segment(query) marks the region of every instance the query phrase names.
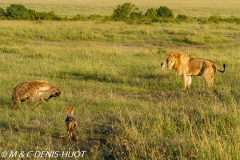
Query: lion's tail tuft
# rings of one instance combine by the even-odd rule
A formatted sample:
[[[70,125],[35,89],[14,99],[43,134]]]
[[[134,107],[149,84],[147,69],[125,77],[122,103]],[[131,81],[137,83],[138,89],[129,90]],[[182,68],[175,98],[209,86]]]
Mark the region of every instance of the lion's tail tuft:
[[[225,69],[221,70],[217,69],[219,72],[224,73],[225,72],[226,64],[223,64],[223,68]]]

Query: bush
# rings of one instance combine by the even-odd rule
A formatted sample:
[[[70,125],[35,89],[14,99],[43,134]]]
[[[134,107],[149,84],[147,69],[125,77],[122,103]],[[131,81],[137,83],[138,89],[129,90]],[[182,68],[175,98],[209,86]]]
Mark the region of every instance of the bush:
[[[5,10],[4,9],[0,7],[0,16],[5,16],[6,14]]]
[[[11,4],[8,8],[7,6],[6,13],[5,12],[7,19],[14,20],[62,20],[67,19],[62,17],[58,15],[57,15],[53,12],[35,12],[35,10],[27,9],[24,5],[20,4]],[[0,11],[1,13],[1,9]]]
[[[144,15],[142,11],[138,12],[132,12],[129,17],[130,19],[137,20],[144,18]]]
[[[36,18],[36,14],[34,10],[32,10],[25,8],[25,6],[21,4],[11,4],[10,7],[8,7],[7,6],[6,13],[8,19],[23,20],[35,20]]]
[[[127,23],[132,24],[151,24],[152,22],[151,18],[145,16],[143,12],[141,11],[137,12],[132,12],[129,17],[129,21],[128,19]]]
[[[86,16],[81,14],[77,14],[77,15],[71,18],[70,19],[70,20],[75,21],[80,20],[84,21],[88,19],[87,18]]]
[[[152,8],[148,9],[145,13],[145,16],[151,19],[152,22],[170,22],[169,18],[173,18],[173,12],[169,9],[166,7],[160,6],[162,7],[160,7],[157,9]]]
[[[216,14],[211,16],[210,16],[208,20],[208,21],[216,23],[218,23],[224,20],[222,18],[220,15],[221,14]]]
[[[185,15],[183,15],[179,14],[177,17],[178,20],[184,21],[188,19],[189,18]]]
[[[148,9],[145,13],[145,16],[151,18],[152,19],[157,17],[157,13],[156,9],[152,8]]]
[[[113,15],[112,16],[113,20],[120,21],[118,20],[122,20],[124,21],[128,19],[130,14],[131,14],[133,9],[135,6],[134,4],[129,3],[125,3],[121,5],[117,5],[119,6],[113,11]]]
[[[210,16],[206,22],[206,23],[209,22],[218,23],[222,22],[231,23],[235,23],[239,24],[240,23],[240,19],[236,17],[233,16],[228,18],[223,18],[219,15],[221,14],[215,14],[211,16]]]
[[[55,12],[51,11],[53,12],[43,12],[37,13],[37,16],[36,16],[38,20],[64,20],[64,18],[60,16],[55,14]]]
[[[157,16],[161,17],[162,18],[173,18],[174,16],[173,11],[169,9],[169,8],[165,6],[162,6],[156,10],[157,14]]]
[[[0,20],[6,19],[6,13],[4,9],[0,7]]]
[[[239,24],[240,23],[240,19],[236,17],[232,16],[232,17],[226,19],[225,21],[229,23],[235,23]]]
[[[103,16],[96,14],[92,14],[86,18],[93,21],[97,20],[101,20],[104,19],[104,16]]]

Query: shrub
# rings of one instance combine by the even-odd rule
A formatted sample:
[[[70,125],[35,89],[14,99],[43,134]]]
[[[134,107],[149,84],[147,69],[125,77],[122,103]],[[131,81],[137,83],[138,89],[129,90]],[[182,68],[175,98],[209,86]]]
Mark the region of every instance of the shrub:
[[[235,23],[239,24],[240,23],[240,19],[236,17],[232,16],[232,17],[226,19],[225,21],[229,23]]]
[[[0,7],[0,20],[6,19],[6,13],[4,9]]]
[[[152,19],[157,17],[157,13],[156,9],[152,8],[148,9],[145,13],[145,16],[151,18]]]
[[[169,9],[169,8],[165,6],[162,6],[156,10],[157,14],[157,16],[164,18],[173,18],[174,16],[173,11]]]
[[[6,14],[5,10],[4,9],[0,7],[0,16],[5,16]]]
[[[53,12],[43,12],[37,13],[37,17],[36,15],[37,19],[42,20],[64,20],[64,18],[60,16],[55,14],[55,12],[51,11]]]
[[[141,11],[137,12],[135,11],[131,13],[129,17],[129,21],[128,19],[127,23],[132,24],[151,24],[152,22],[151,18],[145,16],[143,12]]]
[[[179,14],[177,17],[178,20],[187,20],[189,18],[185,15],[183,15]]]
[[[84,21],[88,19],[87,18],[86,16],[81,14],[77,14],[77,15],[69,19],[75,21],[80,20]]]
[[[6,10],[6,14],[8,19],[24,20],[35,20],[36,18],[36,14],[34,10],[32,10],[25,8],[25,6],[21,4],[11,4]]]
[[[217,23],[221,22],[223,20],[221,16],[219,15],[221,14],[215,14],[211,16],[208,18],[208,21],[212,22]]]
[[[144,15],[142,11],[138,12],[132,12],[129,17],[129,18],[137,20],[141,19],[145,16]]]
[[[219,13],[217,14],[215,14],[211,16],[206,20],[201,23],[210,23],[208,22],[212,23],[210,22],[217,23],[225,22],[228,23],[235,23],[239,24],[240,23],[240,19],[237,17],[232,16],[228,18],[222,18]]]
[[[113,11],[113,15],[112,16],[113,20],[120,21],[118,20],[123,20],[123,21],[128,19],[130,14],[131,14],[133,9],[135,6],[134,4],[129,3],[125,3],[121,5],[117,5],[119,6]]]
[[[164,6],[162,6],[157,9],[152,8],[148,9],[145,13],[145,16],[151,19],[152,22],[169,22],[169,18],[173,18],[173,12],[168,8]]]
[[[62,20],[67,19],[62,17],[58,15],[57,15],[53,12],[35,12],[35,10],[27,9],[24,5],[20,4],[12,4],[6,9],[6,13],[5,13],[8,19],[13,20]]]
[[[103,16],[96,14],[91,14],[91,15],[87,17],[87,19],[95,21],[93,20],[100,20],[104,19],[104,16]]]

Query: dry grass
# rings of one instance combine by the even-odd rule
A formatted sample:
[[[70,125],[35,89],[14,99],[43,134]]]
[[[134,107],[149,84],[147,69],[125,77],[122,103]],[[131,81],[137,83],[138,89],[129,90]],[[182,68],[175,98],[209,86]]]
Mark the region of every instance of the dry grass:
[[[111,15],[114,9],[119,5],[125,3],[124,1],[116,0],[118,1],[106,0],[102,1],[90,0],[71,0],[70,2],[66,0],[50,0],[44,1],[38,0],[34,1],[24,0],[2,0],[0,3],[0,7],[5,8],[11,4],[18,4],[20,3],[24,5],[28,8],[33,9],[37,11],[53,11],[56,13],[64,15],[71,16],[78,14],[83,14],[87,15],[96,14],[107,15]],[[237,0],[233,0],[230,2],[226,3],[226,1],[222,0],[217,1],[213,0],[195,1],[188,0],[184,1],[178,0],[173,0],[169,1],[161,0],[156,1],[154,0],[146,1],[130,0],[126,2],[130,2],[134,4],[141,10],[145,12],[149,8],[157,8],[161,6],[166,6],[172,9],[176,15],[180,14],[184,14],[188,16],[199,17],[208,17],[214,14],[219,13],[223,13],[222,15],[229,17],[230,16],[238,16],[240,12],[237,6],[239,6],[240,2]]]

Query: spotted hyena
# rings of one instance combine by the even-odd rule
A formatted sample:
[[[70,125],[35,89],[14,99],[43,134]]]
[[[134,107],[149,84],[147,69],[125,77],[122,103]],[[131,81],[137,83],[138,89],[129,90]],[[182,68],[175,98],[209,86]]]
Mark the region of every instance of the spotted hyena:
[[[55,84],[46,81],[38,80],[34,80],[36,81],[29,82],[25,82],[18,85],[13,89],[12,99],[13,101],[12,108],[16,109],[15,108],[16,104],[19,106],[21,102],[23,102],[28,99],[29,100],[31,109],[33,108],[33,104],[32,103],[33,99],[38,99],[38,103],[37,106],[39,106],[42,102],[42,100],[40,96],[44,93],[49,93],[50,95],[46,100],[44,97],[45,101],[47,101],[53,97],[57,97],[61,95],[62,93],[63,92],[59,90]]]

